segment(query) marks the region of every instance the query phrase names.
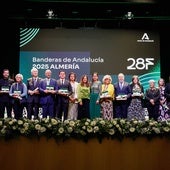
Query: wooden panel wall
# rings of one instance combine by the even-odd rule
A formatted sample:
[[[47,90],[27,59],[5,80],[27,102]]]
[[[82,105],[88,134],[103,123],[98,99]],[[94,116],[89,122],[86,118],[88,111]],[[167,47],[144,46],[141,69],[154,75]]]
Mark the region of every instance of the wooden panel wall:
[[[112,169],[119,170],[166,170],[170,169],[170,139],[164,138],[156,138],[149,140],[145,138],[138,138],[135,140],[128,138],[121,141],[114,139],[104,139],[101,144],[97,139],[91,139],[86,143],[82,141],[74,139],[70,139],[64,142],[60,141],[56,142],[53,138],[48,140],[44,137],[42,137],[38,140],[39,139],[30,139],[23,137],[17,139],[13,139],[8,141],[0,140],[0,170],[9,170],[13,169],[18,170],[64,170],[68,169],[73,170],[108,170]]]

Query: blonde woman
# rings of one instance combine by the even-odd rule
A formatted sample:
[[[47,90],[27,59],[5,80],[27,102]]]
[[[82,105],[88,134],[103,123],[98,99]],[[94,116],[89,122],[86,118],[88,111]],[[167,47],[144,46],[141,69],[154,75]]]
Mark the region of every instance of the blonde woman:
[[[101,91],[100,97],[99,101],[101,106],[101,112],[103,119],[105,119],[109,120],[113,119],[113,101],[115,96],[114,92],[114,90],[115,92],[114,87],[112,83],[112,79],[110,75],[105,75],[103,78],[102,82]]]

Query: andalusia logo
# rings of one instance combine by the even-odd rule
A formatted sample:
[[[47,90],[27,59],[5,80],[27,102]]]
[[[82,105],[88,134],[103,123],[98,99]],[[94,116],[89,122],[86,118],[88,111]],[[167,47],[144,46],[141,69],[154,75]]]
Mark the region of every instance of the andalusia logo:
[[[154,40],[151,40],[148,35],[147,33],[144,33],[141,39],[137,40],[137,42],[154,42]]]

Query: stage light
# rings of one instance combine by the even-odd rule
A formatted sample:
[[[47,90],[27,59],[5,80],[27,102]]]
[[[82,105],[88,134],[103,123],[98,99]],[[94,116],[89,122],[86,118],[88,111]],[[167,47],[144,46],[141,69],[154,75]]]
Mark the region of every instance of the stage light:
[[[130,11],[129,12],[128,11],[126,15],[125,13],[125,18],[128,19],[129,19],[129,20],[134,18],[134,14]]]
[[[47,17],[50,19],[54,17],[55,16],[53,10],[51,9],[49,9],[47,13]]]

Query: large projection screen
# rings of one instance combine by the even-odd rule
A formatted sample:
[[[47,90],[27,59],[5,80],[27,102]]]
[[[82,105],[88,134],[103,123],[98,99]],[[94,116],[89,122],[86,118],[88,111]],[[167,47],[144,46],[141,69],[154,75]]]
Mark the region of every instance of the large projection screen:
[[[92,72],[98,72],[101,81],[104,75],[109,74],[112,76],[113,84],[117,81],[117,74],[121,72],[125,74],[125,81],[131,82],[132,75],[138,75],[142,84],[144,89],[148,88],[148,80],[153,79],[157,82],[160,77],[160,43],[158,31],[138,29],[135,30],[131,29],[102,29],[96,28],[68,29],[63,28],[53,29],[25,28],[20,28],[20,52],[19,71],[24,77],[25,82],[31,75],[30,70],[34,67],[39,70],[39,76],[43,78],[45,77],[44,73],[46,69],[50,69],[52,72],[52,77],[58,80],[58,74],[60,70],[66,70],[67,75],[71,72],[75,72],[77,75],[77,81],[79,81],[82,75],[87,74],[90,79]]]

